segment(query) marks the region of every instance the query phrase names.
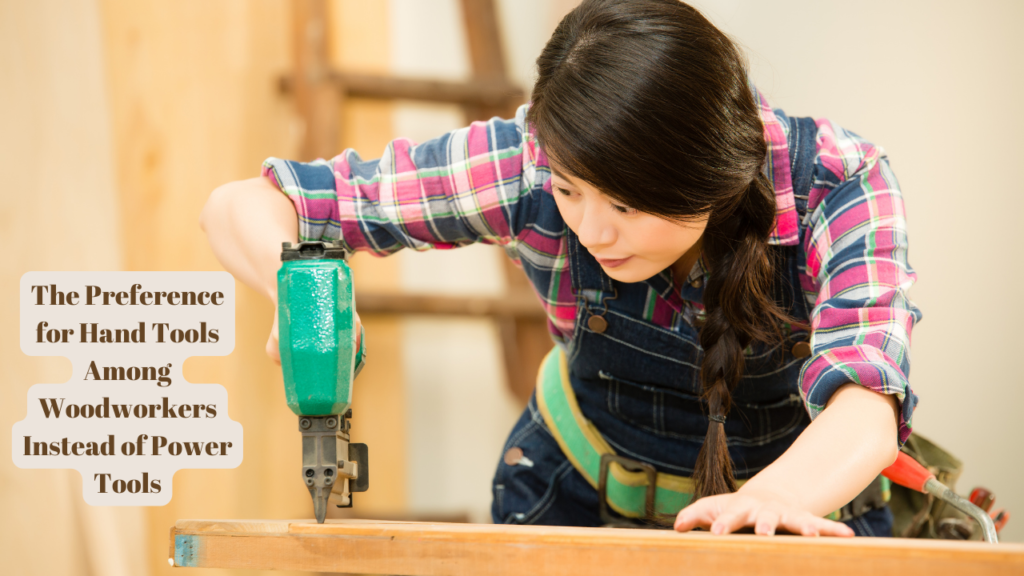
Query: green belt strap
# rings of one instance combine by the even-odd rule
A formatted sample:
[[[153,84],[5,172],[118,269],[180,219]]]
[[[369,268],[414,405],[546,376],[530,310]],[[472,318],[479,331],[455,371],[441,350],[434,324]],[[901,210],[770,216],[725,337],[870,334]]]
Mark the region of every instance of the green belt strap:
[[[615,452],[590,421],[584,417],[571,387],[567,359],[557,345],[545,358],[538,375],[537,388],[537,404],[545,422],[564,453],[573,465],[596,490],[598,484],[601,455]],[[630,472],[614,461],[610,466],[607,481],[607,500],[610,507],[623,516],[634,518],[644,518],[647,487],[647,480],[644,472]],[[655,514],[676,514],[691,502],[694,490],[692,478],[658,472],[655,499]]]

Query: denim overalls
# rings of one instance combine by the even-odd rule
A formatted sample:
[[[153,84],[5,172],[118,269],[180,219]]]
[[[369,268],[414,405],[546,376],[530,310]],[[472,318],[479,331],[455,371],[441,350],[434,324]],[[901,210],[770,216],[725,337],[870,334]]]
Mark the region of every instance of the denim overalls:
[[[684,322],[677,333],[640,319],[640,313],[648,293],[648,283],[620,283],[609,278],[571,231],[566,231],[573,290],[579,300],[574,333],[566,351],[572,387],[584,415],[590,420],[619,455],[653,465],[660,472],[689,477],[708,428],[707,410],[700,398],[699,369],[703,355],[696,328]],[[500,462],[493,483],[492,517],[495,523],[600,526],[598,493],[567,460],[543,420],[533,396],[505,445],[504,452],[518,448]],[[804,359],[792,354],[794,344],[809,340],[807,329],[785,327],[783,342],[772,345],[755,344],[747,350],[744,376],[733,392],[733,404],[725,426],[736,479],[750,478],[781,455],[810,422],[798,391],[798,378]],[[779,121],[790,124],[788,139],[796,204],[799,216],[804,217],[814,161],[816,127],[812,118],[787,118],[778,110]],[[796,321],[808,323],[809,307],[800,289],[799,270],[805,258],[801,246],[771,246],[777,254],[776,300]],[[859,535],[890,536],[892,517],[887,506],[846,522]],[[686,284],[680,290],[684,300],[701,302],[702,286]],[[597,314],[607,321],[602,332],[592,330],[587,320]]]

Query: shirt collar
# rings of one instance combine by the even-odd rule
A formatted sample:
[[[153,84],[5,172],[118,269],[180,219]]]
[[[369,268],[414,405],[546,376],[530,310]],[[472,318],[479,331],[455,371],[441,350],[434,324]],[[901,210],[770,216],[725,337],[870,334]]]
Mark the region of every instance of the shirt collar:
[[[790,165],[790,160],[786,129],[775,114],[763,93],[751,84],[751,88],[764,126],[764,134],[768,149],[765,167],[765,173],[775,190],[776,204],[776,222],[768,240],[769,244],[785,246],[797,245],[799,241],[798,217],[796,211]]]
[[[750,87],[754,96],[764,128],[764,134],[768,149],[765,166],[765,173],[775,190],[776,204],[776,220],[775,225],[768,239],[769,244],[784,246],[799,245],[798,216],[796,210],[790,165],[787,127],[779,120],[764,95],[751,82]],[[700,302],[703,289],[703,283],[708,273],[701,256],[694,264],[679,292],[671,296],[681,296],[683,300]],[[683,303],[669,296],[673,285],[671,272],[666,270],[650,279],[655,290],[671,304],[678,311]]]
[[[765,168],[765,172],[775,191],[776,203],[776,222],[768,240],[769,244],[785,246],[799,245],[798,215],[796,211],[790,166],[787,127],[779,120],[764,95],[751,83],[751,87],[764,127],[764,134],[768,149]],[[686,284],[699,293],[707,273],[702,256],[695,263],[686,279]]]

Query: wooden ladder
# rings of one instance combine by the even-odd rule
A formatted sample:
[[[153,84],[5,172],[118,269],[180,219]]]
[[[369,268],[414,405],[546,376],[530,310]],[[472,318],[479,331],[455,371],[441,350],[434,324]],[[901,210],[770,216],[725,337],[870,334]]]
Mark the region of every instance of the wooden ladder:
[[[359,74],[333,69],[329,62],[326,0],[293,0],[294,66],[291,73],[281,78],[280,89],[294,97],[298,111],[306,127],[301,147],[301,157],[305,160],[334,157],[341,127],[338,115],[339,104],[348,96],[383,99],[404,99],[457,104],[462,107],[467,123],[497,116],[510,119],[525,100],[524,91],[510,82],[507,75],[499,25],[493,0],[461,0],[463,19],[467,32],[472,74],[469,80],[460,82],[414,79],[383,75]],[[360,314],[428,314],[491,317],[499,327],[508,385],[516,398],[524,405],[532,393],[538,368],[552,344],[547,328],[547,318],[524,273],[509,258],[504,258],[508,283],[507,293],[500,298],[474,298],[405,294],[391,295],[356,293]]]

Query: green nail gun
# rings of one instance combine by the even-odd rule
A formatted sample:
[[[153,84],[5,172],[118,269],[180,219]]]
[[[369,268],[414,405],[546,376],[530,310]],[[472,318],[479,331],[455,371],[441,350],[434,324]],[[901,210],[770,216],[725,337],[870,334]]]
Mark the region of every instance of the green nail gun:
[[[368,452],[366,444],[350,443],[352,385],[365,359],[365,338],[360,337],[358,351],[356,345],[355,305],[351,271],[345,261],[346,253],[340,243],[306,242],[295,244],[285,242],[282,246],[282,265],[278,272],[279,348],[287,405],[299,418],[299,427],[302,437],[302,477],[313,500],[315,518],[320,523],[324,522],[329,501],[340,507],[352,507],[352,493],[368,489]]]

